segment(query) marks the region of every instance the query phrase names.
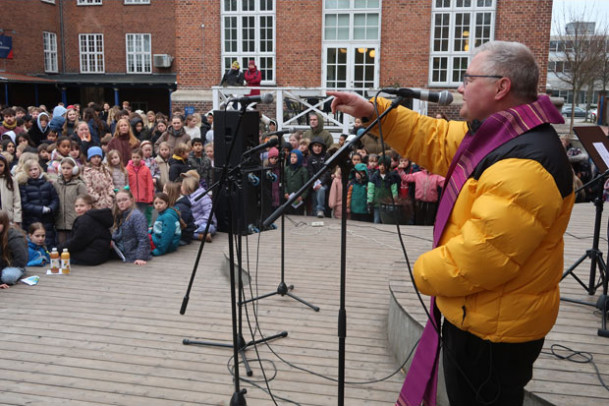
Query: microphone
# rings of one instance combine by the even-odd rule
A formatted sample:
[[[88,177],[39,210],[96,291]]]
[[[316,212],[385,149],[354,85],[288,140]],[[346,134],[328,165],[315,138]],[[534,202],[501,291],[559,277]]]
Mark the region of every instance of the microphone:
[[[412,98],[435,103],[444,106],[451,104],[453,100],[453,96],[450,92],[445,90],[440,92],[435,92],[427,90],[422,89],[400,88],[389,88],[385,89],[382,89],[383,92],[396,95],[407,98]]]
[[[267,147],[269,148],[278,145],[280,139],[276,138],[271,138],[270,140],[265,143],[259,145],[246,151],[242,154],[242,157],[246,157],[255,153],[256,152],[266,149]]]
[[[264,93],[266,94],[250,96],[245,96],[237,98],[230,99],[230,102],[234,102],[241,103],[245,105],[252,103],[257,103],[268,104],[273,103],[274,97],[272,93]]]
[[[296,130],[296,128],[289,128],[291,129],[280,130],[282,131],[277,131],[266,134],[263,135],[266,136],[271,136],[276,135],[281,136],[285,134],[290,134],[295,132]]]

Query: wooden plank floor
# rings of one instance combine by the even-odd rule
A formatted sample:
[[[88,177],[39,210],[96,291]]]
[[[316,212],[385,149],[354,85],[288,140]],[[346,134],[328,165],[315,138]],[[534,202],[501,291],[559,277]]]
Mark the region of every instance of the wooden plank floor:
[[[71,276],[46,276],[33,267],[29,273],[42,275],[38,286],[19,285],[0,293],[0,405],[228,405],[234,389],[230,372],[232,349],[205,346],[183,346],[182,338],[232,343],[228,277],[222,270],[228,245],[226,235],[220,233],[212,244],[206,244],[185,316],[178,314],[192,270],[198,245],[180,248],[178,252],[152,260],[145,268],[113,262],[97,267],[74,267]],[[259,329],[265,337],[286,330],[289,336],[269,342],[272,350],[292,365],[280,360],[264,343],[256,348],[278,404],[337,405],[337,383],[319,376],[337,377],[337,317],[340,283],[339,222],[325,218],[325,227],[309,227],[312,218],[290,217],[286,222],[286,282],[296,285],[294,294],[322,308],[319,313],[286,296],[271,296],[245,308],[243,333],[247,341],[251,337],[246,315],[255,329],[254,313],[256,309]],[[346,378],[349,382],[374,381],[393,373],[400,365],[387,350],[388,289],[390,278],[404,278],[404,261],[394,226],[351,223],[348,238]],[[574,364],[543,355],[529,389],[556,405],[587,405],[609,397],[599,385],[591,364]],[[605,381],[609,381],[609,339],[596,337],[600,316],[587,307],[563,303],[559,320],[547,343],[560,342],[577,350],[593,352]],[[247,296],[275,291],[280,280],[279,251],[280,231],[269,231],[243,240],[244,263],[253,285],[245,287]],[[347,383],[345,405],[388,405],[394,403],[404,378],[401,372],[386,380],[367,384]],[[566,264],[571,263],[591,246],[593,205],[577,205],[566,241]],[[430,227],[402,227],[402,232],[411,262],[431,245]],[[273,405],[270,395],[245,381],[247,405]],[[265,385],[254,347],[247,350],[256,385]],[[561,284],[563,291],[577,298],[588,298],[570,277]],[[422,312],[412,304],[413,313]]]

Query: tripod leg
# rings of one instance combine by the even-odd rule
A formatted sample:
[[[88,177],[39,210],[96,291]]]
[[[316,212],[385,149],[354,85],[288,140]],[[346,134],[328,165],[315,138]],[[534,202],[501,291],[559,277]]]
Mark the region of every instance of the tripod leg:
[[[245,369],[246,371],[247,376],[252,376],[253,374],[252,370],[250,366],[245,353],[246,348],[245,346],[238,350]]]
[[[298,297],[290,292],[287,292],[286,295],[296,300],[309,307],[315,311],[317,312],[321,309],[319,307],[309,303],[306,301]]]

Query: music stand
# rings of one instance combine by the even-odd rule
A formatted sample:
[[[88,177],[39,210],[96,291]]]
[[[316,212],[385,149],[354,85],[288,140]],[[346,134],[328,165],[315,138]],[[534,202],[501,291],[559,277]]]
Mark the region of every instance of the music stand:
[[[585,289],[589,295],[593,295],[598,287],[603,286],[603,292],[596,304],[567,298],[560,298],[564,301],[595,307],[601,310],[602,327],[598,331],[598,335],[609,337],[609,332],[606,319],[609,312],[609,301],[607,297],[608,283],[607,265],[603,259],[602,254],[599,248],[600,234],[603,206],[603,184],[609,173],[609,140],[602,129],[598,126],[588,126],[584,127],[574,127],[574,131],[599,171],[599,175],[584,185],[581,189],[596,184],[594,202],[596,209],[592,249],[588,250],[569,268],[563,274],[561,280],[570,275]],[[589,280],[587,285],[573,272],[587,257],[591,260]],[[600,282],[596,283],[597,267]]]

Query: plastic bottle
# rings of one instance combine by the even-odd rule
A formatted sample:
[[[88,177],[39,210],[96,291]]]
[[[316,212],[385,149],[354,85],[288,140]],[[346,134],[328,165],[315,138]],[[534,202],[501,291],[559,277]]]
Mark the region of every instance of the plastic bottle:
[[[50,264],[51,272],[54,273],[59,273],[60,267],[60,256],[57,250],[57,248],[53,248],[50,254]]]
[[[69,274],[70,272],[70,255],[67,248],[64,248],[62,253],[61,254],[61,268],[62,274]]]

